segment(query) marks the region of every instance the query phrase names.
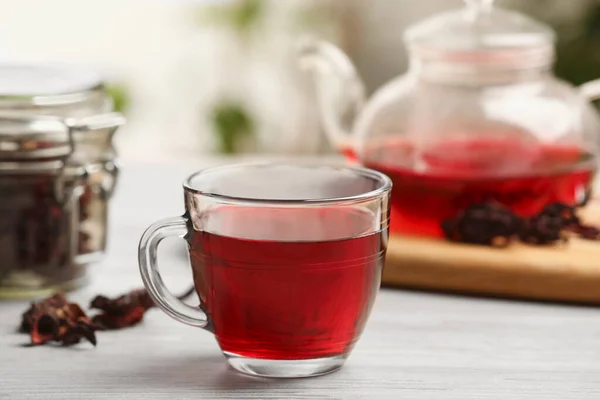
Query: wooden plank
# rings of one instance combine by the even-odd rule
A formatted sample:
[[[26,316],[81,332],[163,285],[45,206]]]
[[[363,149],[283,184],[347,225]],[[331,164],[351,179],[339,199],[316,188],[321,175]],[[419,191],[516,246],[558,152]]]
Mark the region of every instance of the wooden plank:
[[[600,304],[600,242],[577,239],[571,239],[568,244],[548,246],[531,246],[520,244],[514,244],[505,249],[496,249],[479,246],[456,244],[442,240],[400,236],[392,236],[389,241],[387,260],[382,283],[387,285],[432,290],[497,296]],[[597,223],[600,219],[600,204],[596,201],[585,210],[584,217],[589,223]]]

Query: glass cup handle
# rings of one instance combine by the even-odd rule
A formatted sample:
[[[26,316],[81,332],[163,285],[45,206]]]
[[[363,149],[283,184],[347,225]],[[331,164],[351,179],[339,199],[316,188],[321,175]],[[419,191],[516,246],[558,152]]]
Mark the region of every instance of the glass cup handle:
[[[143,282],[154,302],[168,315],[178,321],[196,327],[205,328],[209,325],[208,316],[201,309],[189,306],[172,294],[165,285],[158,268],[157,257],[157,247],[164,238],[176,236],[183,239],[188,230],[185,217],[174,217],[161,220],[151,225],[144,233],[140,241],[138,252],[138,258],[140,271]]]

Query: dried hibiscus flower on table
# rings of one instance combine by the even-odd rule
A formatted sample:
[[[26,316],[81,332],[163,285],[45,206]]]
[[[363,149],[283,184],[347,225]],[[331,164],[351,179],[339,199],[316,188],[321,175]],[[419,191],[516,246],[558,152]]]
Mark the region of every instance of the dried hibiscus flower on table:
[[[95,334],[95,328],[92,322],[78,304],[68,302],[63,294],[57,294],[37,303],[33,303],[29,309],[22,316],[22,322],[19,331],[30,334],[32,345],[39,345],[51,342],[56,342],[66,345],[78,344],[83,337],[95,346],[97,342]]]
[[[146,311],[155,305],[146,290],[142,289],[138,289],[113,299],[100,295],[95,297],[90,304],[90,308],[101,310],[103,312],[93,317],[93,321],[100,330],[110,330],[119,329],[135,325],[141,321]]]
[[[520,217],[505,206],[491,202],[474,204],[461,212],[453,218],[443,221],[442,226],[445,237],[450,241],[499,247],[504,247],[516,240],[535,245],[543,245],[567,241],[569,233],[578,237],[591,240],[600,239],[600,229],[582,223],[576,212],[578,208],[560,203],[554,203],[547,206],[539,213],[529,218]]]
[[[113,299],[100,295],[95,297],[90,304],[90,308],[100,310],[103,312],[93,317],[93,321],[100,330],[112,330],[119,329],[135,325],[141,321],[146,311],[155,306],[155,304],[145,289],[138,289]],[[184,299],[190,296],[193,292],[195,288],[192,288],[178,298]]]
[[[90,308],[101,310],[101,313],[90,319],[78,304],[69,302],[63,294],[59,293],[36,303],[32,303],[29,309],[23,313],[19,331],[30,335],[32,345],[38,345],[55,342],[65,345],[77,344],[84,338],[95,346],[97,342],[95,332],[99,330],[114,330],[133,326],[141,322],[146,311],[155,305],[145,289],[138,289],[113,299],[102,296],[97,296],[92,300]],[[183,299],[189,297],[194,291],[193,287],[178,298]]]

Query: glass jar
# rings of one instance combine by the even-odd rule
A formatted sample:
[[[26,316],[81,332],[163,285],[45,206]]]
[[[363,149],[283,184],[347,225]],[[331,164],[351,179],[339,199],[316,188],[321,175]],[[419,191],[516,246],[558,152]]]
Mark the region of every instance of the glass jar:
[[[465,0],[465,7],[430,17],[406,30],[405,41],[410,57],[409,70],[380,88],[367,103],[364,87],[350,61],[340,50],[325,42],[310,40],[302,44],[301,61],[315,71],[320,106],[325,128],[335,146],[351,160],[386,173],[394,182],[390,231],[394,234],[409,234],[439,237],[443,235],[442,223],[476,202],[500,202],[522,217],[532,216],[551,203],[558,202],[574,205],[580,203],[591,189],[600,150],[600,122],[597,111],[589,102],[600,97],[600,86],[596,81],[577,89],[552,74],[555,34],[550,28],[522,14],[494,7],[492,0]]]
[[[49,294],[58,290],[68,290],[79,286],[84,280],[84,266],[77,261],[79,198],[85,186],[87,177],[84,167],[69,165],[68,160],[73,152],[71,128],[60,118],[37,116],[33,118],[19,117],[9,118],[3,116],[0,120],[0,298],[30,298]]]
[[[108,229],[108,216],[109,202],[117,183],[119,170],[116,150],[113,145],[113,136],[119,126],[125,122],[123,115],[113,112],[113,103],[104,84],[98,75],[89,71],[62,66],[44,65],[1,65],[0,70],[0,115],[9,116],[54,116],[63,118],[70,127],[74,148],[68,159],[69,166],[85,168],[88,177],[79,200],[78,222],[79,236],[77,247],[77,263],[84,264],[101,260],[106,248]]]

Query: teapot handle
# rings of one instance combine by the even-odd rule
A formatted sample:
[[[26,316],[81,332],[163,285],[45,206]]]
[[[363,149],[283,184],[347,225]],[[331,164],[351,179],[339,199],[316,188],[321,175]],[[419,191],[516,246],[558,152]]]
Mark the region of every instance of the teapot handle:
[[[579,91],[583,97],[590,101],[595,101],[600,99],[600,79],[596,79],[585,83],[579,86]]]
[[[353,150],[352,127],[355,118],[361,110],[365,102],[366,97],[364,84],[350,60],[343,51],[331,43],[308,36],[299,38],[297,45],[298,56],[300,68],[311,72],[315,83],[318,106],[324,128],[332,145],[338,149],[344,151]]]

